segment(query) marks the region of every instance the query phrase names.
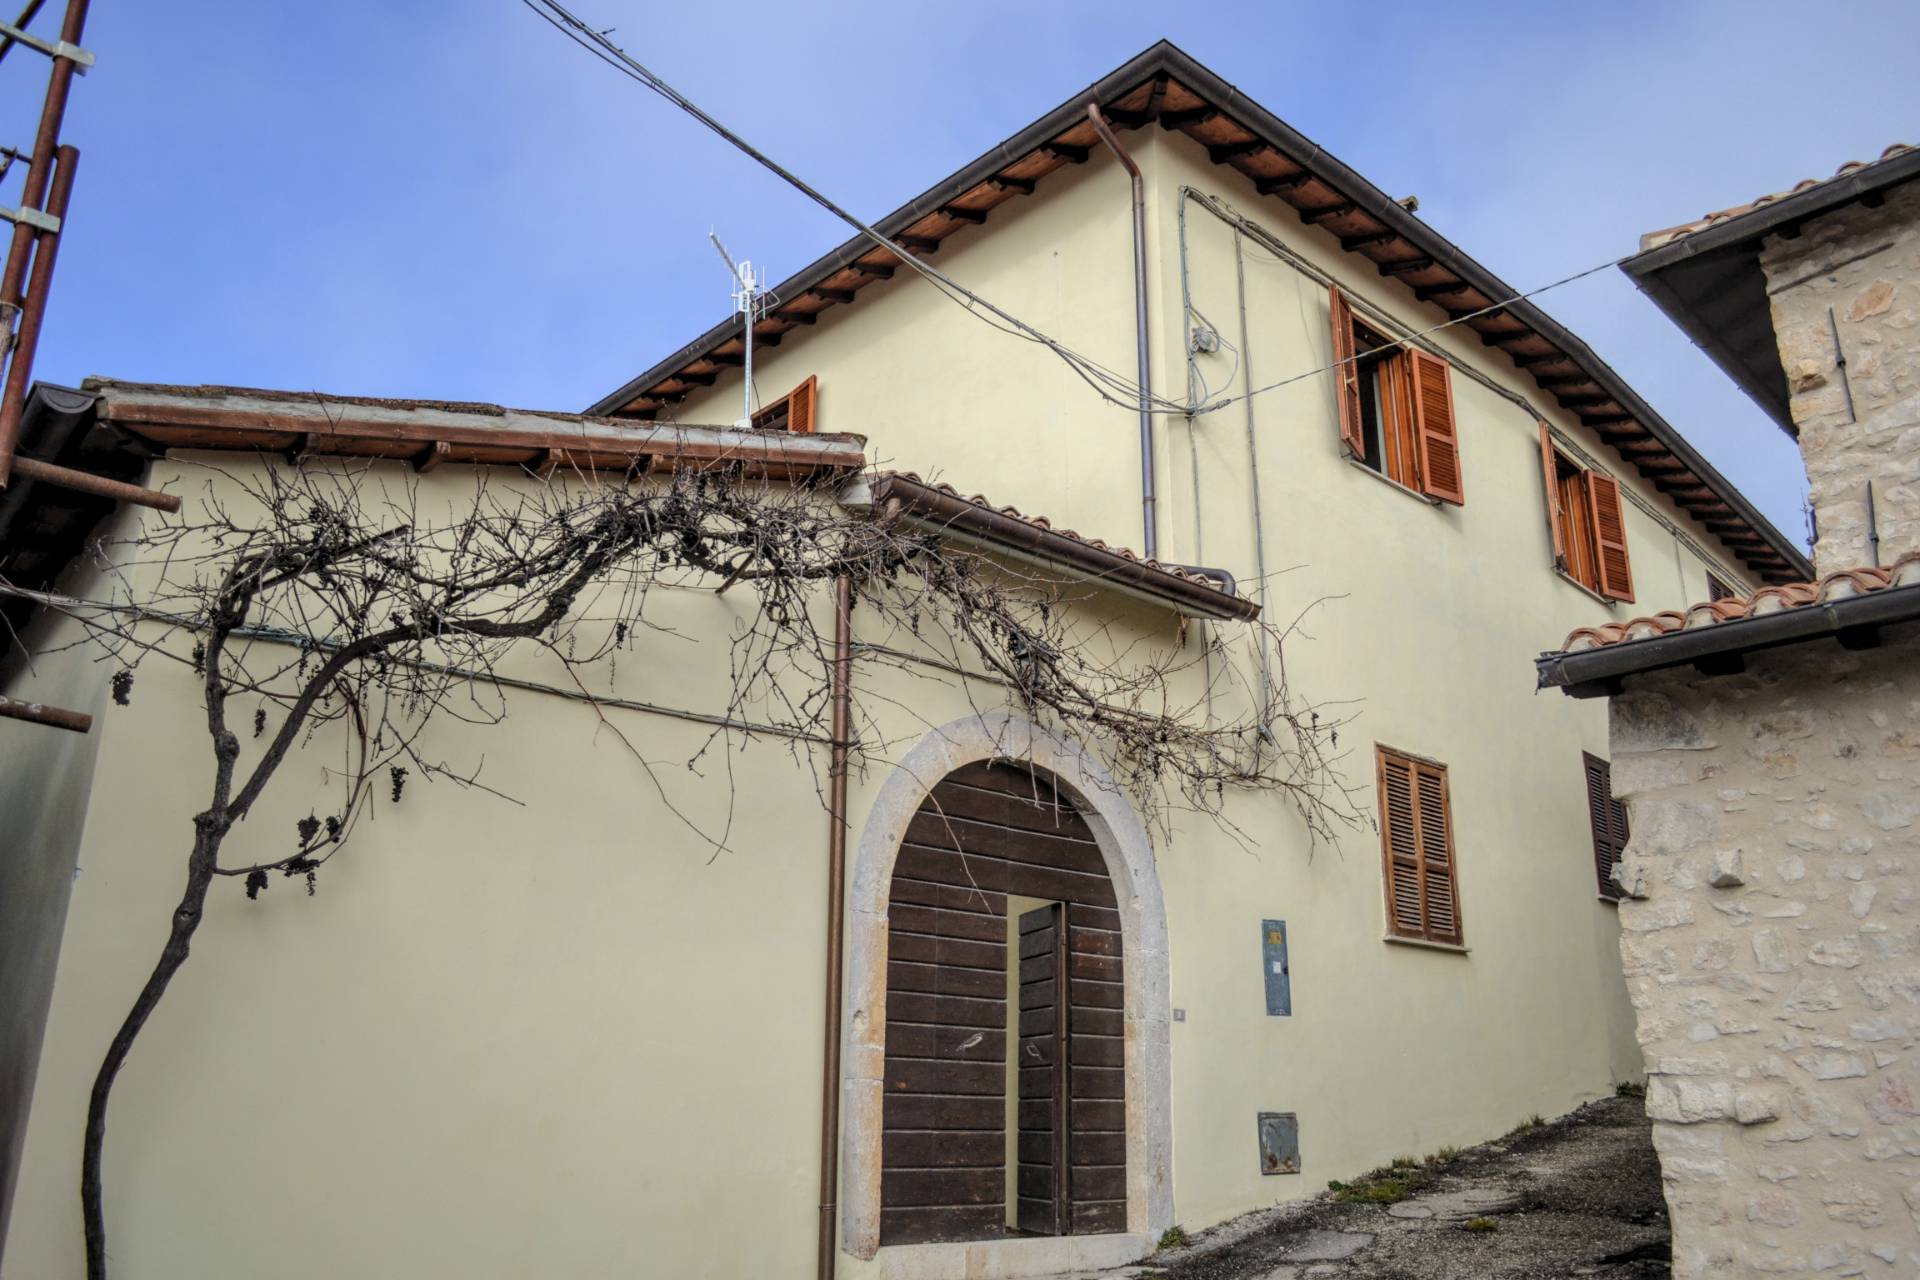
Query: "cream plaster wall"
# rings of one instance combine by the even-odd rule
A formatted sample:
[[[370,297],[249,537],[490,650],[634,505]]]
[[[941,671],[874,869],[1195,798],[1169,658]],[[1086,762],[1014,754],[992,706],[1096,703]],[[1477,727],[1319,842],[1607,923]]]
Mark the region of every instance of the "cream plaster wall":
[[[1883,648],[1850,654],[1824,642],[1749,655],[1745,673],[1703,680],[1689,669],[1635,677],[1611,704],[1615,789],[1627,802],[1633,827],[1624,876],[1638,898],[1622,904],[1622,953],[1649,1073],[1648,1104],[1673,1221],[1675,1280],[1756,1275],[1912,1275],[1920,1259],[1920,1107],[1914,1102],[1920,938],[1913,919],[1920,893],[1920,627],[1889,629]]]
[[[514,692],[503,727],[436,731],[430,746],[523,800],[522,806],[414,783],[323,876],[312,901],[283,881],[257,903],[219,891],[196,954],[132,1059],[113,1112],[107,1195],[123,1275],[598,1275],[633,1267],[680,1276],[792,1274],[808,1266],[814,1221],[825,838],[816,749],[760,741],[731,760],[737,804],[718,756],[697,776],[679,766],[708,731],[673,720],[619,713],[659,768],[651,778],[580,703]],[[1614,908],[1596,901],[1579,753],[1607,748],[1601,709],[1533,695],[1524,672],[1542,643],[1614,611],[1550,572],[1533,415],[1457,377],[1467,506],[1435,509],[1339,458],[1324,377],[1257,400],[1273,617],[1314,609],[1286,655],[1298,694],[1350,700],[1344,768],[1370,814],[1376,740],[1449,764],[1467,955],[1385,944],[1378,838],[1366,829],[1314,850],[1283,799],[1231,796],[1227,815],[1245,838],[1177,814],[1151,830],[1171,953],[1172,1214],[1189,1228],[1312,1190],[1398,1155],[1481,1138],[1607,1091],[1638,1068],[1617,967]],[[822,428],[866,433],[876,463],[917,469],[1117,542],[1138,543],[1136,416],[1101,402],[1048,353],[992,331],[904,273],[768,353],[758,367],[768,396],[818,373]],[[161,938],[207,764],[187,681],[153,669],[105,735],[72,905],[4,1277],[21,1280],[77,1270],[77,1141],[87,1078]],[[942,267],[1097,359],[1132,368],[1125,180],[1103,155],[948,243]],[[1159,429],[1163,554],[1225,565],[1253,584],[1243,421],[1233,409],[1194,426],[1205,509],[1197,546],[1185,423]],[[1128,135],[1150,175],[1156,386],[1183,387],[1174,196],[1186,182],[1253,210],[1264,202],[1185,143],[1148,129]],[[879,759],[852,787],[856,831],[899,760],[937,726],[1000,701],[991,685],[862,666],[855,686]],[[615,687],[625,695],[711,712],[721,689],[711,646],[741,601],[668,591],[657,606],[684,633],[622,657]],[[1248,260],[1251,343],[1259,382],[1325,362],[1325,293],[1286,267]],[[1641,612],[1703,597],[1706,566],[1636,507],[1628,523]],[[1413,328],[1439,320],[1280,210],[1260,211],[1271,231]],[[1233,319],[1231,236],[1198,214],[1188,219],[1195,301],[1225,328]],[[242,837],[276,849],[307,810],[326,751],[305,754]],[[1290,922],[1295,1016],[1265,1017],[1257,930],[1263,916]],[[1303,1176],[1259,1175],[1255,1113],[1301,1113]],[[1202,627],[1180,636],[1170,616],[1114,602],[1087,612],[1197,654]],[[731,421],[739,386],[724,380],[681,413],[685,421]],[[1503,358],[1446,336],[1447,351],[1525,395]],[[668,802],[709,831],[732,825],[719,856],[673,817]],[[472,477],[448,467],[428,487],[454,502]],[[1680,520],[1632,477],[1623,486]]]
[[[91,713],[97,718],[93,731],[83,735],[9,719],[0,722],[0,815],[5,815],[5,838],[0,843],[0,1256],[5,1252],[8,1222],[59,953],[70,887],[79,873],[76,861],[87,817],[96,753],[105,729],[102,721],[108,672],[87,648],[70,648],[84,637],[79,624],[41,613],[23,631],[20,644],[35,657],[29,664],[18,649],[8,654],[0,688],[7,696]],[[83,595],[100,590],[102,576],[91,563],[82,561],[58,583],[58,589]],[[117,518],[102,526],[110,534],[121,523]]]

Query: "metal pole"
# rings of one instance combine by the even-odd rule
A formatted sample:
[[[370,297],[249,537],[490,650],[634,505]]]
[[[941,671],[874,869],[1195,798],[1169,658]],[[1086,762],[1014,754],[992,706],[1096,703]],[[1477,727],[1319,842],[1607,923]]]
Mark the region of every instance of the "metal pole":
[[[39,231],[26,298],[0,402],[0,487],[10,481],[36,351],[56,262],[61,232]],[[46,211],[61,220],[63,229],[80,153],[74,147],[62,146],[57,150],[58,162]]]
[[[844,944],[844,908],[850,708],[852,587],[850,578],[843,573],[835,581],[835,637],[831,679],[831,751],[829,775],[829,811],[826,991],[825,1000],[817,1280],[832,1280],[835,1272],[842,1016],[842,975]]]
[[[1139,400],[1144,556],[1148,560],[1157,559],[1157,550],[1154,445],[1152,432],[1150,355],[1148,321],[1145,209],[1144,183],[1140,169],[1117,139],[1096,103],[1088,104],[1088,118],[1103,142],[1114,152],[1130,176],[1132,203],[1132,223]]]
[[[90,730],[93,717],[88,714],[58,707],[0,696],[0,717],[12,718],[69,730],[84,734]]]
[[[55,55],[22,198],[22,209],[51,209],[46,203],[68,93],[77,64],[69,57]],[[4,268],[0,270],[0,344],[11,347],[14,318],[20,307],[29,258],[35,248],[36,230],[25,222],[16,223]],[[24,381],[20,398],[0,407],[0,488],[8,483],[24,400]],[[78,47],[82,37],[89,0],[69,0],[59,37],[65,45]],[[42,251],[52,257],[51,233],[40,233]],[[65,187],[71,192],[70,162],[61,164]],[[15,354],[15,367],[24,353],[30,368],[31,351]],[[51,262],[45,276],[50,282]]]

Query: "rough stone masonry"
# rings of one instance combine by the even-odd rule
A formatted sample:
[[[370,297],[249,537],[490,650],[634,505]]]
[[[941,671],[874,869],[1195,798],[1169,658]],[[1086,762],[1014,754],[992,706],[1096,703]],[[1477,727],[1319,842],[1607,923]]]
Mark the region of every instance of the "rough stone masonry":
[[[1890,562],[1920,546],[1920,182],[1888,191],[1877,207],[1858,202],[1808,221],[1794,236],[1768,236],[1760,256],[1770,298],[1776,338],[1808,476],[1819,535],[1812,554],[1819,573]],[[1879,543],[1877,556],[1869,548],[1868,485]]]
[[[1882,648],[1851,653],[1834,646],[1797,646],[1749,655],[1744,673],[1706,678],[1688,668],[1634,677],[1612,703],[1613,790],[1629,806],[1631,837],[1621,874],[1630,897],[1621,904],[1622,954],[1649,1073],[1647,1102],[1675,1228],[1675,1277],[1913,1275],[1920,1270],[1920,803],[1920,624],[1887,631]]]

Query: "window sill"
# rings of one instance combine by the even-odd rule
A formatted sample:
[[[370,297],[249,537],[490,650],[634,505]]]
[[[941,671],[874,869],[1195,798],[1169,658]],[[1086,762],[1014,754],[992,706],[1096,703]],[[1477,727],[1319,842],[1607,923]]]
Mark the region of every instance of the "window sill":
[[[1437,507],[1443,505],[1440,500],[1406,486],[1369,466],[1357,458],[1349,451],[1344,454],[1344,459],[1348,465],[1360,471],[1374,479],[1426,505]]]
[[[1596,899],[1599,903],[1617,908],[1622,900],[1621,898],[1608,896],[1604,894],[1597,894]]]
[[[1553,573],[1564,582],[1595,601],[1611,609],[1624,602],[1618,601],[1603,595],[1583,583],[1557,564],[1553,566]]]
[[[1465,956],[1471,954],[1471,948],[1464,945],[1443,943],[1420,939],[1404,937],[1390,934],[1383,937],[1383,941],[1390,944],[1449,953]]]

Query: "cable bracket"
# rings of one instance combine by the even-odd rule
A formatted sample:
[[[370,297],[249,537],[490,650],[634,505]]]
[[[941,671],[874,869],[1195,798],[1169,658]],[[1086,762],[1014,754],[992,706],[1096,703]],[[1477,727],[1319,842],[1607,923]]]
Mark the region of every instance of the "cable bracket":
[[[0,218],[13,223],[27,225],[43,232],[56,234],[60,231],[62,220],[58,217],[39,210],[24,206],[16,209],[0,208]]]
[[[90,51],[62,40],[49,41],[6,23],[0,21],[0,38],[21,44],[51,57],[63,57],[74,63],[78,74],[85,74],[95,63],[95,55]]]

